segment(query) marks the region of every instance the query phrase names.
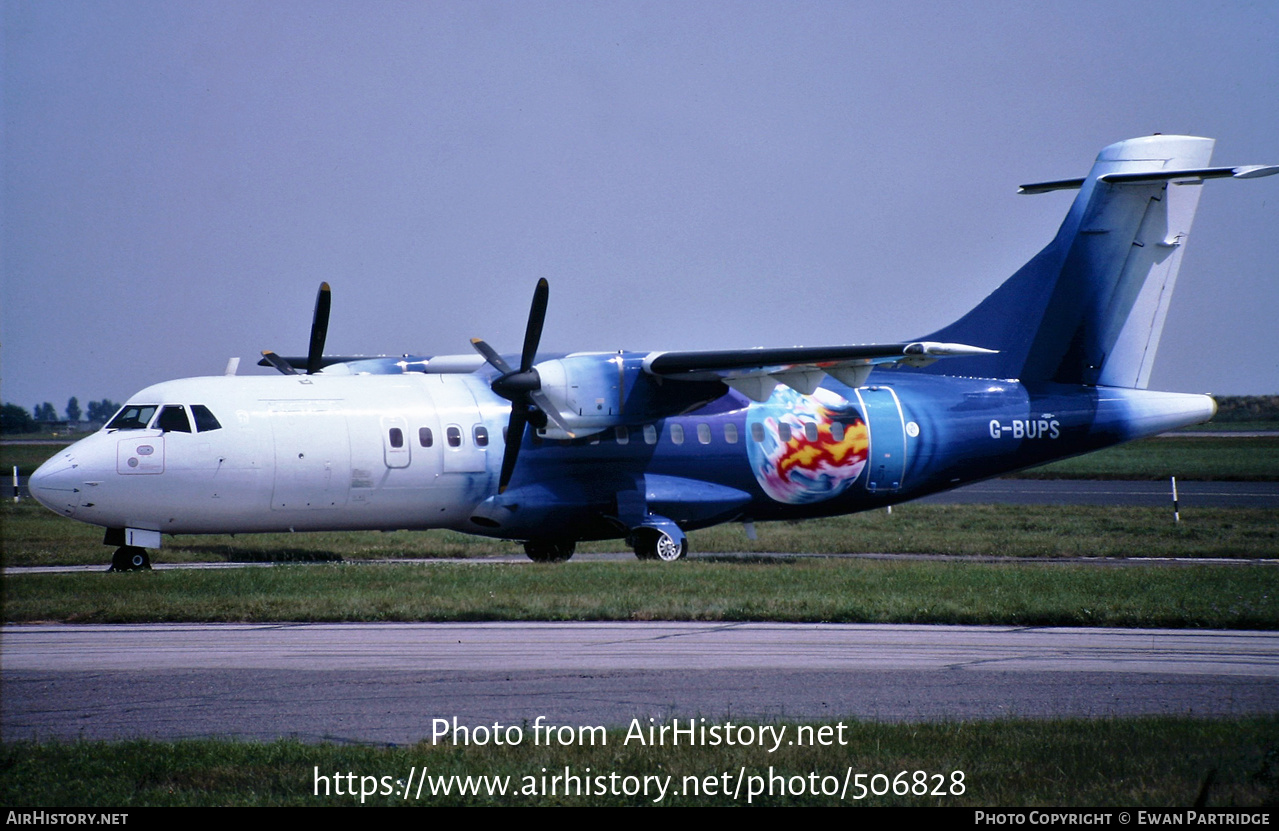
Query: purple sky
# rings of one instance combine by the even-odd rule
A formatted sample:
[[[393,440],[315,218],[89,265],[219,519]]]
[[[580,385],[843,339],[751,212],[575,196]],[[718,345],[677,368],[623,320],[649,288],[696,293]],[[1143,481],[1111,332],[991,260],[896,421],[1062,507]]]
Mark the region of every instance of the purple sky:
[[[165,378],[219,373],[233,354],[251,364],[261,349],[304,354],[314,292],[322,279],[334,286],[330,354],[469,353],[469,337],[484,337],[504,352],[518,352],[533,285],[542,276],[552,285],[543,350],[700,349],[893,341],[928,333],[963,314],[1052,238],[1072,195],[1017,196],[1017,184],[1084,175],[1101,146],[1154,131],[1217,137],[1216,164],[1279,163],[1279,5],[1273,2],[975,3],[639,3],[3,2],[3,272],[0,284],[0,397],[21,405],[125,397]],[[1279,178],[1207,183],[1150,386],[1220,394],[1279,393]]]

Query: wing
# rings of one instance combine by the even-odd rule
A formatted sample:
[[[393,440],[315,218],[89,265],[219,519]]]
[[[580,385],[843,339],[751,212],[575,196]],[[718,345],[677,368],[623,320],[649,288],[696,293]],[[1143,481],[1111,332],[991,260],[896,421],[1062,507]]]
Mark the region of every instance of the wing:
[[[912,342],[907,343],[814,347],[797,347],[695,352],[651,352],[643,362],[644,371],[656,377],[679,381],[721,381],[754,401],[765,401],[778,383],[784,384],[803,394],[811,394],[828,374],[851,388],[862,387],[874,366],[889,365],[925,366],[942,358],[993,354],[997,351],[958,343]]]

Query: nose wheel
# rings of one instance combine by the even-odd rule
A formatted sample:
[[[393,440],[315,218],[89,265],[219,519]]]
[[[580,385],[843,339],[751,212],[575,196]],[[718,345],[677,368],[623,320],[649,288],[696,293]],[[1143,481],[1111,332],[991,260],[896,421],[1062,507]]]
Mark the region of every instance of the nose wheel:
[[[113,553],[111,566],[107,571],[127,571],[152,570],[151,561],[145,548],[134,546],[121,546]]]

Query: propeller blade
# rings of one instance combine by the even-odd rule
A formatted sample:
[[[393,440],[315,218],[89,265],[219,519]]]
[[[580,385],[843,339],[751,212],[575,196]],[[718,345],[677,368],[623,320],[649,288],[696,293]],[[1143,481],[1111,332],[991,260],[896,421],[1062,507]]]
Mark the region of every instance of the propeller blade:
[[[541,390],[541,378],[534,365],[548,307],[549,283],[543,278],[537,282],[531,306],[518,370],[514,370],[494,349],[480,338],[471,339],[472,346],[500,375],[489,384],[493,392],[511,402],[511,411],[506,434],[506,442],[499,479],[499,495],[505,491],[513,474],[525,431],[530,422],[540,429],[546,425],[548,419],[570,437],[574,436],[567,426],[558,410]]]
[[[473,346],[480,355],[484,357],[487,362],[504,375],[510,374],[513,370],[495,350],[484,341],[478,338],[473,338],[471,342]]]
[[[311,330],[306,375],[314,374],[320,370],[321,366],[329,321],[331,305],[331,291],[328,282],[322,282],[317,295]]]
[[[498,491],[499,495],[505,492],[511,479],[522,442],[527,422],[527,410],[518,404],[512,406],[511,414],[506,433],[506,439],[500,474]]]
[[[532,368],[542,332],[549,300],[549,284],[545,278],[540,278],[536,286],[528,320],[523,348],[521,355],[520,372],[527,372]]]
[[[297,375],[296,369],[290,364],[271,350],[265,350],[261,353],[264,360],[283,374],[290,375]]]
[[[544,393],[540,389],[527,393],[530,399],[547,418],[563,431],[571,438],[576,437],[563,420],[558,410]]]

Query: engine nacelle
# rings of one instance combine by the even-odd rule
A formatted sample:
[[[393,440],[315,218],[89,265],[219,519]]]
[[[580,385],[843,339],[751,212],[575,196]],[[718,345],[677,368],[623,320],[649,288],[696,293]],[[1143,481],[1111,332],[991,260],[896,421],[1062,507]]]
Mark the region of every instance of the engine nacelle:
[[[647,353],[616,352],[612,353],[574,353],[565,357],[541,362],[535,367],[541,380],[541,390],[559,410],[560,416],[577,437],[588,436],[621,425],[634,426],[685,413],[709,403],[727,392],[727,387],[719,382],[689,381],[665,382],[644,371],[642,364]],[[569,438],[551,422],[538,434],[553,439]]]

